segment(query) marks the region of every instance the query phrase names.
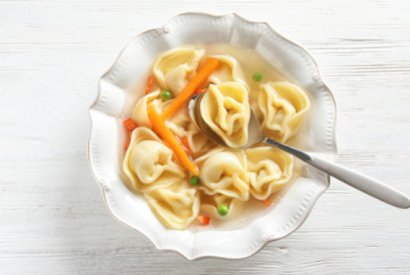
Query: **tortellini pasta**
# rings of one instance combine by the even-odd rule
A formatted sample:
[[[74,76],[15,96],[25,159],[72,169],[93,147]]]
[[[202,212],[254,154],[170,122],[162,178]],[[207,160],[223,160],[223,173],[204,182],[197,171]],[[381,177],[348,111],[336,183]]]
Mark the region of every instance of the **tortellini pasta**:
[[[160,221],[167,227],[173,229],[184,229],[190,225],[194,221],[198,214],[200,207],[200,202],[199,195],[196,188],[189,186],[186,181],[181,181],[163,188],[158,188],[145,195],[151,208]]]
[[[179,138],[186,138],[188,143],[189,150],[193,155],[195,157],[204,153],[215,147],[215,144],[206,137],[197,127],[190,118],[188,114],[185,110],[180,110],[174,117],[169,120],[167,124],[171,131],[175,133]]]
[[[173,161],[173,151],[164,144],[150,129],[143,127],[139,127],[133,131],[129,147],[124,158],[123,165],[123,171],[128,178],[131,184],[131,188],[136,191],[147,192],[157,188],[163,187],[171,184],[185,177],[185,173],[182,167]]]
[[[310,106],[310,102],[305,92],[295,85],[287,82],[270,82],[261,85],[261,89],[257,104],[263,129],[268,136],[283,142],[287,140],[296,134]]]
[[[130,115],[135,124],[128,125],[127,131],[131,131],[130,141],[123,160],[122,167],[129,189],[136,193],[142,193],[153,213],[166,228],[180,230],[188,228],[192,224],[204,223],[206,217],[223,222],[253,209],[243,209],[254,200],[266,200],[290,182],[293,176],[294,157],[276,148],[258,145],[245,149],[248,142],[248,128],[253,104],[265,134],[278,140],[284,142],[296,135],[310,106],[309,99],[305,92],[295,85],[287,82],[260,82],[260,77],[250,84],[253,72],[239,64],[247,58],[235,56],[240,50],[221,52],[219,48],[208,51],[203,47],[194,45],[175,48],[160,54],[153,64],[149,79],[153,80],[145,90],[149,93],[139,97]],[[196,82],[193,78],[199,67],[206,63],[209,56],[219,62],[201,83],[194,84],[195,93],[205,92],[200,103],[200,114],[203,121],[227,146],[218,145],[208,138],[191,119],[186,104],[185,92],[179,99],[175,99],[188,84],[188,89]],[[173,100],[181,100],[184,105],[171,115],[164,117],[160,115]],[[153,127],[148,115],[149,106],[154,106],[162,121],[153,121]],[[199,169],[199,176],[194,176],[184,169],[187,163]],[[257,64],[252,64],[249,68],[255,69]],[[274,79],[273,75],[265,79]],[[168,128],[158,130],[160,126]],[[160,136],[165,137],[165,143]]]
[[[195,124],[191,123],[188,129],[188,133],[187,137],[189,149],[193,155],[195,157],[199,157],[197,156],[202,155],[210,150],[216,146],[213,142],[208,139],[196,126]]]
[[[248,86],[244,80],[243,73],[237,60],[233,57],[229,55],[213,55],[212,57],[220,61],[220,64],[218,68],[209,78],[210,83],[219,84],[225,82],[232,82],[232,81],[240,83],[246,87]]]
[[[250,193],[257,199],[264,200],[288,183],[292,175],[293,167],[293,156],[290,155],[276,148],[270,147],[258,147],[254,148],[248,149],[246,151],[248,169],[247,170],[250,188]]]
[[[188,80],[195,71],[200,61],[204,55],[205,51],[203,48],[187,47],[178,48],[172,49],[160,55],[155,62],[153,68],[153,72],[157,80],[162,88],[168,89],[176,95],[180,93],[187,83]]]
[[[209,152],[196,160],[197,163],[200,170],[199,178],[200,178],[201,185],[200,189],[204,191],[207,194],[211,195],[218,194],[244,201],[248,200],[249,196],[249,189],[246,166],[246,154],[242,151],[230,151],[218,148]]]
[[[150,93],[146,95],[145,95],[139,99],[133,109],[132,116],[133,119],[138,125],[143,126],[150,127],[151,125],[147,113],[148,106],[149,104],[153,104],[157,109],[162,109],[162,108],[165,103],[159,98],[160,92],[158,91],[154,91]]]
[[[216,85],[211,84],[207,92],[204,96],[200,103],[200,112],[203,120],[228,146],[233,148],[237,148],[246,144],[248,140],[248,125],[250,118],[250,108],[247,88],[241,84],[236,82],[223,82],[223,83]]]
[[[185,110],[180,110],[179,112],[174,115],[171,119],[167,121],[168,127],[179,137],[183,137],[188,135],[189,133],[189,128],[191,124],[193,124],[188,114]]]

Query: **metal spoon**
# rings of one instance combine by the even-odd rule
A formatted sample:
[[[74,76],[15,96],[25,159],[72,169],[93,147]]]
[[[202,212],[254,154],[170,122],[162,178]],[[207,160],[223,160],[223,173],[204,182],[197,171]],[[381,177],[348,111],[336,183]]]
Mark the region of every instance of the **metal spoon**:
[[[410,207],[410,200],[406,195],[395,189],[377,180],[357,172],[328,160],[317,157],[285,144],[276,141],[265,136],[258,120],[252,109],[248,129],[248,143],[241,148],[247,148],[261,142],[278,148],[293,155],[308,164],[367,194],[393,206],[406,209]],[[203,120],[200,111],[201,104],[199,104],[202,99],[204,94],[192,98],[189,103],[189,109],[190,117],[202,132],[209,138],[216,143],[223,146],[228,147],[225,143]]]

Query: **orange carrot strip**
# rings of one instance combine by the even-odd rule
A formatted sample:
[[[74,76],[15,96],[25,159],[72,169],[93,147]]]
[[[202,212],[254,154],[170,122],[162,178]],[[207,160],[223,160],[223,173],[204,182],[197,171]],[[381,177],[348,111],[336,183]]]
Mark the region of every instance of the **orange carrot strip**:
[[[185,148],[187,152],[187,153],[191,155],[191,152],[188,140],[189,139],[185,136],[181,138],[181,142],[182,144]]]
[[[205,226],[209,225],[210,221],[210,217],[204,216],[198,216],[197,218],[200,223]]]
[[[262,201],[262,203],[267,207],[269,207],[271,203],[271,201],[269,198]]]
[[[174,114],[179,111],[184,104],[189,101],[194,92],[206,81],[211,74],[215,71],[219,64],[219,60],[212,58],[208,58],[203,66],[199,70],[196,74],[187,84],[183,89],[179,95],[166,107],[162,115],[163,118],[167,118],[172,116]]]
[[[146,84],[145,90],[145,94],[146,94],[150,93],[155,80],[154,75],[153,77],[152,75],[148,77]]]
[[[198,167],[196,166],[185,152],[181,144],[179,143],[174,135],[166,125],[164,120],[161,117],[156,111],[152,104],[148,109],[148,116],[152,125],[153,130],[167,143],[177,156],[181,163],[187,170],[191,172],[191,174],[196,176],[199,174]]]
[[[130,118],[129,118],[125,120],[124,119],[123,124],[128,131],[131,132],[136,128],[139,126]]]

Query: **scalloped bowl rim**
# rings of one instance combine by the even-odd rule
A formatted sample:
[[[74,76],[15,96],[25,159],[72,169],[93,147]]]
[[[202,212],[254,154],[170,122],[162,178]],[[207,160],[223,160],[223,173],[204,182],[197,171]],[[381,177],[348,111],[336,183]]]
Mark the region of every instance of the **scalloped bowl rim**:
[[[271,242],[285,237],[289,235],[299,228],[305,221],[309,215],[317,201],[328,188],[330,184],[330,178],[326,174],[326,183],[321,190],[316,190],[315,197],[310,199],[310,206],[305,209],[302,217],[290,227],[288,231],[281,235],[270,236],[266,238],[257,245],[253,247],[253,250],[240,254],[240,253],[228,255],[219,255],[218,253],[201,255],[190,253],[174,246],[168,246],[164,243],[160,243],[150,235],[144,233],[142,229],[134,227],[118,216],[110,205],[107,198],[107,189],[103,182],[99,180],[91,156],[93,139],[92,136],[94,129],[94,115],[92,111],[94,110],[101,97],[101,82],[109,75],[113,72],[117,64],[124,52],[132,43],[136,42],[139,38],[148,33],[157,33],[162,32],[179,17],[184,16],[204,16],[212,18],[217,18],[232,17],[237,20],[255,25],[264,25],[275,35],[280,39],[296,47],[304,54],[306,59],[314,66],[316,77],[330,97],[333,110],[333,122],[331,125],[331,152],[327,152],[327,157],[334,158],[337,153],[336,134],[336,122],[337,112],[335,99],[331,91],[324,82],[316,62],[309,52],[302,46],[290,40],[279,33],[270,26],[267,22],[251,21],[244,18],[235,13],[231,13],[222,15],[215,15],[207,13],[197,12],[188,12],[186,13],[181,13],[173,17],[165,24],[161,27],[149,29],[139,34],[130,40],[122,49],[112,65],[103,75],[99,81],[99,88],[97,96],[95,100],[89,108],[90,124],[90,130],[89,134],[87,156],[90,169],[95,180],[101,188],[101,192],[103,196],[105,206],[112,217],[124,225],[138,232],[153,243],[157,249],[167,251],[175,251],[187,259],[192,260],[203,258],[240,259],[251,257],[262,249],[266,245]]]

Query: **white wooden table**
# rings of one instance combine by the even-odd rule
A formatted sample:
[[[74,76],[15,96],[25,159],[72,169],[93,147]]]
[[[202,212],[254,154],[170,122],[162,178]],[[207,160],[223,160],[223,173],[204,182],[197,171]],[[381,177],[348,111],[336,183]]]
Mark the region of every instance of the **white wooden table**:
[[[149,28],[160,26],[174,15],[187,11],[200,11],[220,14],[235,12],[251,20],[267,21],[277,30],[309,49],[320,65],[322,74],[334,93],[338,104],[338,128],[339,162],[374,176],[410,194],[410,30],[410,1],[361,1],[306,1],[178,0],[167,1],[105,0],[0,0],[0,274],[120,274],[153,273],[176,274],[188,273],[263,274],[351,274],[410,274],[410,212],[385,205],[336,181],[318,202],[305,224],[288,238],[269,244],[258,254],[248,259],[233,261],[210,259],[189,262],[174,252],[158,252],[146,238],[114,221],[104,207],[102,198],[88,168],[86,151],[89,128],[88,108],[96,97],[98,79],[110,66],[123,46],[135,35]]]

